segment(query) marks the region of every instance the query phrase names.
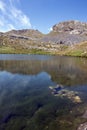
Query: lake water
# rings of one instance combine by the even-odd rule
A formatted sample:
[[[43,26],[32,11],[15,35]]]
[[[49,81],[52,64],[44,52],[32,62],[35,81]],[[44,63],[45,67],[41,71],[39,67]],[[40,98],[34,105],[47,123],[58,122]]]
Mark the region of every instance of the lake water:
[[[75,130],[82,121],[83,123],[85,119],[82,118],[82,114],[83,114],[87,107],[87,59],[83,58],[67,57],[52,56],[36,55],[9,55],[1,54],[0,57],[0,130]],[[63,94],[57,94],[55,96],[54,89],[57,85],[63,85]],[[67,94],[64,96],[62,95]]]

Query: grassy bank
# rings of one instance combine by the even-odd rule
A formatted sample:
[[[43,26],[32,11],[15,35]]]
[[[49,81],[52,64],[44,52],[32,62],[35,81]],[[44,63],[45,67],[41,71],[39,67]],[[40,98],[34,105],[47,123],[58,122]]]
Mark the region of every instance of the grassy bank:
[[[0,54],[50,54],[52,53],[48,52],[42,50],[32,49],[28,50],[30,49],[17,49],[10,47],[1,47],[0,50]]]
[[[0,54],[35,54],[50,55],[59,55],[64,56],[62,55],[69,56],[83,57],[87,57],[87,42],[82,42],[84,43],[77,44],[72,46],[60,45],[58,50],[54,51],[56,50],[54,49],[51,51],[52,48],[49,48],[48,51],[47,51],[40,49],[26,49],[20,48],[20,49],[9,46],[1,46],[0,49]]]

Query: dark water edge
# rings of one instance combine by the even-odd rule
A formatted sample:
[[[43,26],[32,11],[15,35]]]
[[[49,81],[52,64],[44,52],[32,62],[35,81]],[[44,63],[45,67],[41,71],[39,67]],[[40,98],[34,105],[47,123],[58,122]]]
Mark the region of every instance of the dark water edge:
[[[39,55],[7,55],[1,54],[0,57],[0,130],[42,130],[76,130],[80,123],[82,123],[86,121],[86,119],[82,118],[82,116],[87,107],[87,59],[83,58],[69,57]],[[52,92],[49,87],[52,86],[57,86],[55,85],[59,84],[63,85],[64,89],[66,89],[70,91],[78,92],[78,96],[80,97],[82,102],[78,103],[74,102],[68,98],[67,97],[56,96],[52,94]]]

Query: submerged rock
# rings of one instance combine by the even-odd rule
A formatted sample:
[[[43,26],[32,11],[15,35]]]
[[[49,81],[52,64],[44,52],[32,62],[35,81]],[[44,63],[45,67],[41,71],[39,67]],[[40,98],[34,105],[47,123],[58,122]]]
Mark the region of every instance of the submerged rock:
[[[82,102],[80,97],[76,94],[78,94],[78,92],[67,90],[69,89],[65,89],[62,85],[58,85],[56,86],[52,86],[48,87],[51,89],[53,95],[55,96],[66,97],[71,100],[75,103],[79,103]]]
[[[81,102],[82,102],[79,96],[75,96],[74,98],[74,102],[80,103]]]

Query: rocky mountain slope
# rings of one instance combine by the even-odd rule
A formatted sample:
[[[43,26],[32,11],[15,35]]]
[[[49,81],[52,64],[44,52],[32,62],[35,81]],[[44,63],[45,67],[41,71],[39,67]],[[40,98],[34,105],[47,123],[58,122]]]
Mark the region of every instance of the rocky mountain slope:
[[[85,23],[77,21],[65,21],[67,22],[62,22],[54,25],[52,28],[52,30],[48,35],[43,38],[44,41],[53,42],[59,44],[63,44],[70,45],[82,42],[87,40],[87,23]]]
[[[12,30],[8,32],[4,33],[1,32],[0,35],[0,53],[9,53],[9,48],[10,50],[10,52],[15,52],[14,50],[20,50],[16,53],[22,53],[26,52],[27,53],[31,51],[29,50],[36,50],[35,53],[37,50],[41,51],[50,52],[56,54],[61,54],[59,53],[66,55],[68,51],[68,54],[70,54],[69,52],[74,49],[75,51],[77,48],[77,52],[79,47],[81,53],[81,51],[83,52],[79,55],[81,55],[85,52],[86,55],[87,37],[87,23],[85,23],[77,21],[67,21],[63,22],[56,24],[52,27],[52,31],[48,34],[43,34],[37,30],[30,29],[18,30]],[[20,51],[23,50],[23,52]],[[81,49],[82,46],[82,51]],[[83,45],[84,43],[84,47]]]
[[[75,34],[87,34],[87,23],[83,23],[78,21],[68,21],[64,22],[57,24],[53,26],[53,31],[56,32],[62,33]]]
[[[24,29],[22,30],[12,30],[8,32],[7,32],[4,34],[11,36],[9,35],[18,36],[22,36],[26,37],[30,38],[28,37],[33,38],[41,38],[43,35],[40,31],[31,29]]]

